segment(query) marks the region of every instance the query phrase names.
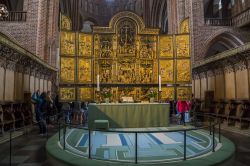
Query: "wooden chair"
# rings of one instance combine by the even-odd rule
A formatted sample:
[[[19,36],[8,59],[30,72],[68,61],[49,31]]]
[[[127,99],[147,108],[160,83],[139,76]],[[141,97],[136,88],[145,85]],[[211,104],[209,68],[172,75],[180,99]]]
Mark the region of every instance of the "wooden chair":
[[[244,111],[244,104],[242,103],[238,103],[235,110],[235,115],[231,114],[229,117],[229,119],[233,121],[234,123],[235,127],[241,128],[241,121]]]
[[[231,117],[236,115],[236,110],[238,103],[237,103],[233,100],[232,99],[229,103],[229,107],[228,110],[225,111],[225,116],[227,124],[228,125],[232,125],[236,124],[234,123],[235,121],[234,120],[229,117]]]
[[[14,115],[12,111],[12,108],[10,103],[5,103],[7,104],[2,105],[3,111],[3,117],[4,131],[8,130],[15,129],[15,119]]]
[[[15,124],[15,128],[18,128],[24,126],[24,119],[22,115],[21,108],[21,103],[16,103],[12,104],[12,109],[14,117]]]
[[[22,116],[24,120],[24,126],[31,125],[32,125],[32,119],[33,121],[32,117],[33,118],[31,105],[28,103],[22,103],[20,107],[21,109]]]
[[[224,116],[224,114],[226,103],[225,102],[221,100],[221,102],[220,100],[217,106],[216,104],[215,113],[217,118],[222,118],[220,117]]]
[[[3,110],[1,104],[0,107],[0,120],[1,134],[5,133],[4,132],[4,128],[3,117]]]
[[[241,128],[249,128],[250,118],[250,103],[248,102],[246,102],[245,105],[243,114],[240,122],[241,126]]]

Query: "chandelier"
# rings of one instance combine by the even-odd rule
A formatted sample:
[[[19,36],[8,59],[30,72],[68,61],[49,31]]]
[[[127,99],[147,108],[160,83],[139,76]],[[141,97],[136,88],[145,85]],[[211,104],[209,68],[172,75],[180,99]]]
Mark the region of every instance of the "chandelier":
[[[9,13],[6,6],[4,4],[0,4],[0,19],[2,19],[8,17]]]

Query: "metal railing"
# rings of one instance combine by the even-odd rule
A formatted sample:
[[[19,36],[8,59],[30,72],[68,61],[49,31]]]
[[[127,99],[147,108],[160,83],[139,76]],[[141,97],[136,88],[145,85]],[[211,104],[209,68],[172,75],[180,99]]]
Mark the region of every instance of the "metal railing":
[[[23,135],[24,134],[25,135],[27,134],[27,130],[25,130],[29,127],[31,127],[38,124],[38,122],[32,124],[31,125],[25,126],[19,128],[11,129],[8,131],[4,133],[9,133],[9,164],[10,166],[12,165],[12,161],[13,145],[12,147],[13,139],[14,139],[12,135],[13,135],[14,132],[20,131],[24,131]],[[50,116],[48,116],[47,115],[46,120],[49,118],[53,118],[56,119],[60,116],[63,116],[61,115],[65,113],[63,112]],[[48,125],[46,122],[46,134],[45,136],[47,140],[49,137],[48,131],[49,131]]]
[[[248,7],[247,9],[234,16],[230,18],[205,18],[205,24],[211,26],[235,26],[239,27],[249,23],[250,17],[250,8]]]
[[[213,18],[205,18],[205,24],[211,26],[232,26],[232,19],[227,19]]]
[[[3,17],[5,18],[0,19],[0,21],[17,22],[25,22],[27,18],[27,12],[21,11],[10,11],[8,17]]]
[[[67,129],[77,129],[85,131],[88,135],[88,155],[82,157],[87,157],[90,159],[102,160],[107,161],[123,162],[125,161],[107,159],[102,159],[93,157],[92,152],[92,150],[91,133],[95,132],[116,133],[121,133],[134,134],[135,138],[135,143],[134,141],[135,146],[135,150],[134,163],[138,164],[138,134],[153,133],[166,133],[181,132],[185,133],[183,135],[183,160],[185,160],[192,157],[188,157],[187,154],[187,132],[192,131],[206,129],[210,130],[209,131],[209,135],[213,136],[212,137],[212,145],[211,152],[215,152],[216,145],[215,138],[215,129],[217,125],[218,127],[218,142],[221,143],[221,120],[216,118],[211,115],[203,114],[198,114],[198,113],[194,115],[197,116],[202,116],[209,119],[208,125],[205,125],[201,127],[195,127],[196,125],[196,120],[194,120],[194,127],[186,129],[163,130],[145,131],[136,131],[116,130],[111,130],[95,129],[93,130],[86,127],[79,127],[79,125],[75,124],[59,123],[58,128],[59,134],[58,132],[59,137],[59,141],[64,151],[65,149],[66,151],[66,137]],[[216,121],[212,122],[213,118]],[[146,162],[150,164],[150,161]],[[193,157],[197,157],[198,156],[193,156]],[[172,161],[174,160],[169,160]]]

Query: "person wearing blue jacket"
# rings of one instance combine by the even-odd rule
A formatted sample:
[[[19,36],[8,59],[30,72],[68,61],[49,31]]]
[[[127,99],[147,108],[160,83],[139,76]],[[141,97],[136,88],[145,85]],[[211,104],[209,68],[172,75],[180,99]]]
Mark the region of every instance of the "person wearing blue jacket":
[[[37,93],[36,96],[34,94],[34,98],[32,94],[32,101],[36,103],[35,112],[36,116],[36,120],[38,124],[40,132],[40,134],[45,134],[46,132],[46,119],[45,121],[46,113],[46,94],[43,92],[39,97],[39,93]]]

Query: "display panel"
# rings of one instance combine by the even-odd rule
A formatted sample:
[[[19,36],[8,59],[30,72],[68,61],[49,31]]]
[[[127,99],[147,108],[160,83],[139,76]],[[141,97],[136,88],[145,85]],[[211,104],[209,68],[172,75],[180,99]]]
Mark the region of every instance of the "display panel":
[[[91,76],[92,70],[91,70],[92,68],[92,63],[91,59],[87,59],[79,58],[78,61],[78,79],[79,83],[90,83],[92,80],[92,74]]]
[[[74,56],[75,54],[75,34],[74,32],[62,31],[61,30],[60,37],[60,53],[61,55]]]
[[[180,100],[191,100],[192,88],[190,87],[177,87],[177,99]]]
[[[190,60],[188,59],[184,59],[180,60],[177,60],[177,82],[191,82],[191,78],[190,71],[191,73],[190,64]]]
[[[118,83],[128,84],[135,83],[136,83],[136,60],[135,58],[131,58],[123,57],[125,58],[120,58],[118,61],[117,70],[118,76],[117,74],[117,79]]]
[[[175,88],[173,87],[162,87],[161,98],[163,100],[169,100],[167,101],[171,100],[174,100],[175,94]]]
[[[95,76],[99,74],[100,78],[100,83],[112,83],[116,80],[114,75],[113,74],[113,63],[115,63],[111,60],[103,59],[101,59],[96,62],[96,74]]]
[[[62,57],[61,56],[60,63],[61,63],[60,68],[60,81],[63,83],[74,83],[75,79],[75,60],[74,58]]]
[[[180,33],[189,33],[189,18],[184,19],[181,23],[180,28]]]
[[[89,34],[79,33],[79,56],[91,56],[92,54],[92,35]]]
[[[159,47],[160,57],[164,57],[169,58],[173,57],[174,54],[173,49],[173,36],[160,36],[159,43]]]
[[[71,101],[75,100],[75,88],[65,88],[61,87],[59,91],[60,91],[60,100],[63,101]]]
[[[60,26],[61,30],[72,30],[72,23],[70,19],[71,18],[69,18],[66,16],[62,14],[61,15],[61,22]]]
[[[87,87],[80,87],[82,88],[78,88],[78,97],[80,101],[88,101],[92,100],[93,96],[93,88]]]
[[[163,83],[173,83],[174,81],[174,61],[172,60],[161,60],[159,61],[160,65],[159,64],[160,68],[160,72],[159,70],[161,77],[162,84]]]
[[[183,34],[185,35],[176,35],[176,51],[177,57],[190,57],[190,42],[189,35],[187,34]]]

